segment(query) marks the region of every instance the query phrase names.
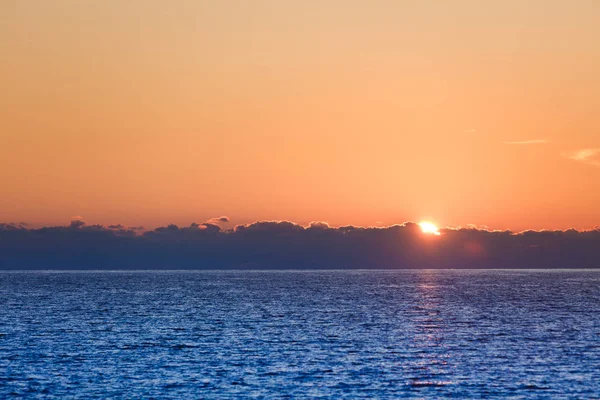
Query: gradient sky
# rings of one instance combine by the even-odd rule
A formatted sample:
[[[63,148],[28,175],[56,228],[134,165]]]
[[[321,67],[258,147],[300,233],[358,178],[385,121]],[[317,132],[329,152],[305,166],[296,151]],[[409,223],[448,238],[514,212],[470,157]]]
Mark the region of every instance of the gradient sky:
[[[543,1],[306,0],[302,1],[104,0],[0,0],[0,221],[26,222],[36,225],[68,223],[73,216],[81,216],[89,223],[119,223],[151,227],[168,223],[188,224],[227,214],[235,224],[265,219],[285,219],[304,223],[319,219],[334,224],[371,225],[430,219],[443,226],[485,225],[496,229],[590,228],[600,224],[600,6],[599,0]]]

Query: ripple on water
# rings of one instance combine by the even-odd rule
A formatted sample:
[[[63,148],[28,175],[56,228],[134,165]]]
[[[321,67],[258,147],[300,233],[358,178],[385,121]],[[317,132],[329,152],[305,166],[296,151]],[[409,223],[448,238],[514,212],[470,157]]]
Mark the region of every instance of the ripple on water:
[[[328,271],[130,272],[0,273],[0,397],[165,398],[229,398],[274,396],[339,398],[460,397],[472,398],[544,396],[548,397],[591,398],[600,394],[600,271],[504,271]]]

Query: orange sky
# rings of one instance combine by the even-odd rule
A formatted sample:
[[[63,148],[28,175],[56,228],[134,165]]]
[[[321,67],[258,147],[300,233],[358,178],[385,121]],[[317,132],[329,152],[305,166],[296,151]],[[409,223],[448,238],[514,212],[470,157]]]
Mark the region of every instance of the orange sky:
[[[486,225],[497,229],[590,228],[600,224],[600,151],[600,51],[600,1],[481,1],[323,0],[317,1],[241,0],[21,1],[0,1],[0,221],[66,225],[75,214],[90,223],[119,223],[151,227],[172,222],[183,225],[226,214],[235,224],[261,219],[286,219],[304,223],[318,219],[334,224],[376,225],[430,218],[442,226]]]

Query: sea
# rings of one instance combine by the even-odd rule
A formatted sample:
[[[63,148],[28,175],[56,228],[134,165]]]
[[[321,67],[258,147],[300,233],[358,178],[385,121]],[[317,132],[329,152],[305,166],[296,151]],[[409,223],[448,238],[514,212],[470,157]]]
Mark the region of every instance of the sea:
[[[244,271],[74,271],[0,272],[0,398],[163,399],[206,398],[232,399],[245,398],[394,398],[494,398],[585,399],[600,398],[600,270],[420,270]]]

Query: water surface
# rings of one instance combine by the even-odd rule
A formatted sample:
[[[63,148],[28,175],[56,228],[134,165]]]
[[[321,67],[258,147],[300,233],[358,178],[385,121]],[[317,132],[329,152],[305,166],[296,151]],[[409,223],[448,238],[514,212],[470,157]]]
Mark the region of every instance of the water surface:
[[[254,397],[353,397],[384,398],[445,397],[585,398],[600,397],[600,271],[576,270],[475,270],[383,271],[65,272],[0,272],[0,396],[105,398]]]

